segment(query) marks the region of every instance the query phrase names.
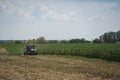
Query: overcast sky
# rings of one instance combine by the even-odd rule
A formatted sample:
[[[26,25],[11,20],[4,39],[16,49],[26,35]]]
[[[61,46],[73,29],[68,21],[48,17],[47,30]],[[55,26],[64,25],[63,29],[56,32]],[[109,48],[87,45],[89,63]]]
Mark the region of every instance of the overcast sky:
[[[84,38],[88,40],[92,40],[98,37],[104,33],[107,32],[112,31],[116,31],[120,30],[120,0],[0,0],[0,40],[6,40],[30,39],[37,38],[43,36],[48,40],[53,40],[55,39],[60,40],[64,39],[67,40],[73,38]]]

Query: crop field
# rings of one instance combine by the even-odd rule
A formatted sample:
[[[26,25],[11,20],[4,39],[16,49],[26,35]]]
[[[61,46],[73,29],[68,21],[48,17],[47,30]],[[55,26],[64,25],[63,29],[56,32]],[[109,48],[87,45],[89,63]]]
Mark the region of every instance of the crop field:
[[[52,55],[65,55],[80,56],[91,58],[96,58],[105,60],[110,61],[120,62],[120,44],[34,44],[36,45],[36,49],[38,54],[43,54],[43,55],[47,54]],[[23,55],[23,46],[24,48],[25,44],[1,44],[0,46],[1,48],[5,48],[7,51],[7,53],[5,52],[7,55]],[[2,55],[1,53],[0,55]]]
[[[109,61],[119,61],[120,63],[120,44],[46,44],[42,45],[38,45],[38,51],[40,54],[44,54],[59,55],[67,55],[78,56],[82,56],[90,58],[98,58],[103,59]]]
[[[0,55],[23,55],[23,51],[24,45],[22,44],[0,44],[0,48],[2,49],[2,48],[6,50],[5,52],[4,50],[1,54],[0,52]],[[6,51],[7,51],[7,52],[6,53]]]
[[[120,44],[40,44],[36,44],[36,48],[38,53],[38,55],[33,55],[29,56],[29,55],[24,56],[23,53],[23,49],[24,45],[22,44],[0,44],[0,80],[119,80],[120,78],[120,62],[119,64],[120,56]],[[85,58],[88,57],[90,58]],[[99,58],[101,59],[96,59]],[[106,60],[101,60],[104,59]]]

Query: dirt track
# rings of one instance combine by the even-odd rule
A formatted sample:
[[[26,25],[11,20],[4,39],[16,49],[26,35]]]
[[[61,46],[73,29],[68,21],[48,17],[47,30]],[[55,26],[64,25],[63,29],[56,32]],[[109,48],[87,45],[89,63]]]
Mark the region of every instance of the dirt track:
[[[82,60],[80,59],[67,58],[60,56],[54,56],[44,55],[46,56],[40,55],[36,55],[38,56],[0,56],[0,80],[119,80],[120,78],[120,64],[114,63],[95,61]]]

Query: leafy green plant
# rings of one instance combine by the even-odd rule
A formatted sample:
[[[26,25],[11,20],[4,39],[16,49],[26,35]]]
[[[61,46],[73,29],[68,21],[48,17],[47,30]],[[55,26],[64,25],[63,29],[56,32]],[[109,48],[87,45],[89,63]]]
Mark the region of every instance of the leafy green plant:
[[[38,53],[43,54],[58,55],[65,55],[80,56],[84,56],[90,58],[98,58],[110,61],[120,61],[120,44],[46,44],[42,45],[37,45],[38,49]]]

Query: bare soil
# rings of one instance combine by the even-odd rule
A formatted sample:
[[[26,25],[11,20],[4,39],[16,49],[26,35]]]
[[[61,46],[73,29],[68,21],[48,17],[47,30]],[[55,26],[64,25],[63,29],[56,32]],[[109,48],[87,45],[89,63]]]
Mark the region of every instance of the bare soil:
[[[111,62],[101,61],[93,61],[85,60],[81,59],[69,58],[63,56],[59,56],[41,55],[37,55],[33,56],[0,56],[0,80],[120,80],[120,63]]]

